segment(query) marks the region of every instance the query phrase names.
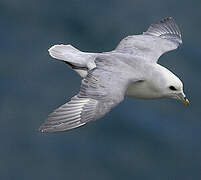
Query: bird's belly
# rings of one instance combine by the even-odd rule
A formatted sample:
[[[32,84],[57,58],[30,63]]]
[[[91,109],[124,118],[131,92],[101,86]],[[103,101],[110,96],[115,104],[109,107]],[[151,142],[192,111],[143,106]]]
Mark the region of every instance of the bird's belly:
[[[150,89],[149,85],[143,82],[141,83],[134,83],[129,86],[126,92],[126,95],[132,97],[146,99],[150,99],[161,98],[160,93],[159,93],[151,88]]]

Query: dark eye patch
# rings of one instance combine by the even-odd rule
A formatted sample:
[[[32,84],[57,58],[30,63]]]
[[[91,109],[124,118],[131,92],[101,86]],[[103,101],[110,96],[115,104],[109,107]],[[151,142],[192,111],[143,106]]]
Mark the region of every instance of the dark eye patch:
[[[144,82],[146,80],[137,80],[139,81],[135,81],[138,83]]]
[[[169,86],[169,89],[174,91],[177,90],[174,86]]]

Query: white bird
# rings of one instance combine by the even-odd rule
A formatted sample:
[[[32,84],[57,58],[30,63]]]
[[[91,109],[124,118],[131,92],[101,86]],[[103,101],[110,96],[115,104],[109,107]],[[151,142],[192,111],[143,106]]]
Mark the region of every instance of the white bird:
[[[67,103],[61,106],[50,114],[45,122],[41,125],[40,130],[42,132],[52,132],[68,130],[81,126],[91,121],[97,120],[102,117],[123,100],[125,95],[131,97],[148,99],[163,98],[175,98],[182,101],[186,105],[190,104],[183,91],[183,84],[179,78],[170,71],[157,63],[160,56],[166,52],[176,49],[182,42],[180,30],[172,17],[164,19],[157,23],[151,25],[146,32],[140,35],[134,35],[124,38],[114,50],[110,52],[98,53],[88,53],[82,52],[70,45],[54,45],[49,50],[49,54],[54,58],[64,61],[83,78],[81,85],[80,92],[76,95]]]

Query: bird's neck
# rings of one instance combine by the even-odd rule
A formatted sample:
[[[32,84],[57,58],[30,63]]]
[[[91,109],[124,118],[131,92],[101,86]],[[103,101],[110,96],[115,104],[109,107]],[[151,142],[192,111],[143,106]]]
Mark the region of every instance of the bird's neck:
[[[147,68],[146,75],[144,81],[134,82],[129,85],[127,90],[126,93],[127,96],[138,98],[149,99],[162,98],[164,95],[162,91],[161,90],[160,84],[163,84],[164,75],[163,75],[166,70],[167,72],[167,69],[158,64],[147,64],[146,70]],[[165,84],[165,79],[164,82]]]

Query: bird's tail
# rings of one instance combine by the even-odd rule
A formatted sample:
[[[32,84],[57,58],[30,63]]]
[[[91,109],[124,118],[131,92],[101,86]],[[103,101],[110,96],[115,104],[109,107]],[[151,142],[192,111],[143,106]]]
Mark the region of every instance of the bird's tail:
[[[74,47],[70,45],[65,45],[61,44],[59,45],[55,45],[53,46],[48,50],[51,57],[61,60],[65,62],[73,68],[81,77],[85,77],[87,74],[88,70],[95,68],[96,66],[94,62],[95,59],[97,55],[96,53],[87,53],[80,51]]]

